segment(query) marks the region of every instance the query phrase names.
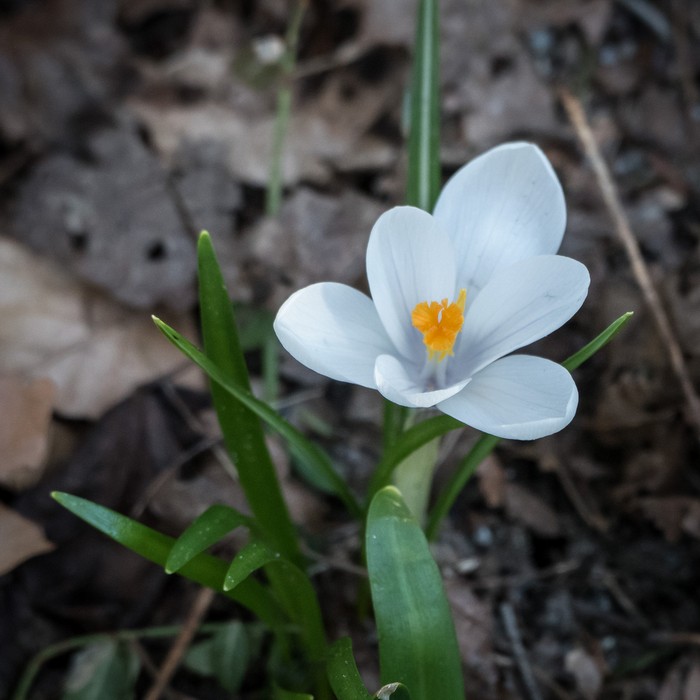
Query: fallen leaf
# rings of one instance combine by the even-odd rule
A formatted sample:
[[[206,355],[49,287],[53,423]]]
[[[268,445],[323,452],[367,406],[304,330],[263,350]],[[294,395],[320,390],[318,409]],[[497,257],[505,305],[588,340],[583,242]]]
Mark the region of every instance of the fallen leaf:
[[[271,268],[285,283],[276,285],[273,297],[267,300],[272,308],[279,306],[292,291],[314,282],[327,279],[354,285],[363,276],[365,268],[364,255],[370,230],[384,208],[374,200],[349,190],[339,197],[316,193],[308,188],[299,188],[294,195],[284,202],[279,218],[267,218],[249,232],[248,239],[252,256],[263,264],[260,274],[269,282]]]
[[[4,575],[25,561],[30,558],[53,550],[54,546],[44,535],[40,527],[30,520],[25,518],[6,506],[0,504],[0,540],[3,544],[0,548],[0,576]]]
[[[541,498],[520,484],[508,482],[506,490],[504,506],[508,515],[530,529],[538,535],[545,537],[555,537],[561,534],[561,526],[556,512]]]
[[[0,372],[20,373],[31,378],[49,377],[56,386],[55,409],[68,417],[96,418],[139,386],[184,365],[183,357],[154,327],[147,314],[127,310],[103,294],[75,280],[48,261],[33,254],[14,241],[0,238],[0,316],[4,319],[0,329]],[[195,336],[191,321],[187,315],[166,319],[186,335]]]
[[[14,237],[73,271],[78,276],[107,291],[116,299],[135,308],[148,309],[161,305],[179,311],[190,310],[194,304],[196,260],[194,241],[185,227],[165,171],[134,129],[104,129],[85,139],[83,146],[88,155],[83,159],[60,153],[45,158],[32,168],[19,189],[10,224]]]
[[[566,654],[565,663],[566,670],[573,675],[578,690],[586,700],[596,700],[599,696],[602,686],[603,679],[601,670],[594,657],[589,654],[582,648],[576,648],[571,650]]]
[[[30,380],[15,376],[0,376],[0,405],[2,409],[2,419],[0,423],[0,453],[2,457],[0,464],[0,484],[14,490],[22,490],[34,484],[40,477],[47,454],[48,442],[48,434],[56,388],[52,380],[45,378]]]
[[[666,497],[649,497],[637,499],[636,505],[645,517],[653,523],[664,535],[669,542],[678,542],[683,532],[693,535],[697,537],[700,533],[698,526],[700,519],[700,499],[682,496],[668,496]]]
[[[472,591],[471,587],[460,578],[450,578],[445,581],[445,591],[452,610],[458,642],[462,658],[474,677],[472,681],[477,678],[487,686],[493,688],[497,682],[497,675],[493,650],[493,614],[489,603],[478,598]]]
[[[494,508],[501,507],[505,499],[505,494],[507,486],[507,477],[505,471],[495,457],[489,456],[480,464],[477,470],[477,474],[479,481],[479,488],[484,499],[489,507]]]

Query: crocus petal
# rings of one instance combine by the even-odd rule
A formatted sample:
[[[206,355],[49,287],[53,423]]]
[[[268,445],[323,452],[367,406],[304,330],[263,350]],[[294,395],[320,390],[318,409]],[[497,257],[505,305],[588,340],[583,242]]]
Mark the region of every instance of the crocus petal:
[[[471,292],[480,290],[495,272],[519,260],[533,256],[553,254],[558,251],[565,228],[566,212],[562,188],[550,163],[538,147],[527,143],[511,143],[494,148],[464,166],[447,182],[436,204],[434,215],[440,227],[451,237],[459,263],[457,284]]]
[[[297,291],[281,306],[274,323],[274,329],[281,343],[287,351],[301,363],[315,371],[336,380],[345,381],[376,389],[374,378],[374,367],[377,356],[395,351],[371,300],[365,295],[345,285],[334,283],[318,283]]]
[[[420,379],[418,367],[406,363],[390,355],[382,355],[377,358],[375,369],[375,379],[376,385],[382,395],[386,398],[402,406],[427,408],[433,406],[456,394],[463,389],[470,380],[466,378],[450,386],[441,389],[426,391],[424,385]]]
[[[406,358],[415,362],[424,357],[425,351],[420,333],[411,325],[411,313],[416,305],[423,301],[435,301],[448,298],[452,301],[455,294],[455,279],[456,271],[453,247],[447,235],[438,230],[432,215],[414,207],[395,207],[381,216],[373,227],[367,248],[367,273],[371,294],[384,327],[399,351]]]
[[[578,392],[570,373],[560,365],[541,358],[522,355],[513,355],[496,361],[475,375],[465,388],[458,394],[440,403],[437,408],[445,413],[484,432],[504,438],[523,440],[531,440],[555,433],[563,428],[573,419],[578,403]]]
[[[570,258],[552,255],[535,257],[518,262],[493,276],[466,311],[463,330],[448,370],[448,379],[455,380],[471,375],[500,357],[537,340],[557,329],[573,316],[581,306],[587,294],[590,278],[585,266]]]

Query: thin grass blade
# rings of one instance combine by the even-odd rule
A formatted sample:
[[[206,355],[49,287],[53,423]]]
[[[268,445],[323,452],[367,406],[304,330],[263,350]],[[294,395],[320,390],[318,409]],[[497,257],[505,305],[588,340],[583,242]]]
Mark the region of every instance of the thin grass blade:
[[[281,492],[275,469],[266,446],[262,426],[257,415],[223,388],[220,382],[213,378],[211,389],[214,404],[227,448],[237,469],[242,487],[259,526],[273,546],[292,560],[301,561],[296,532]],[[203,231],[198,240],[198,269],[201,322],[206,356],[218,367],[226,381],[246,392],[250,392],[249,376],[239,339],[232,306],[210,237]]]
[[[493,450],[497,446],[501,439],[491,435],[483,434],[460,464],[437,499],[429,517],[426,532],[427,539],[432,539],[436,536],[443,518],[447,515],[457,497],[468,481],[478,466]],[[567,370],[572,371],[580,366],[613,339],[622,329],[632,316],[634,312],[627,312],[617,319],[592,341],[561,363]]]
[[[193,522],[188,527],[175,542],[168,556],[165,567],[166,573],[174,573],[185,565],[196,556],[210,547],[235,529],[242,526],[250,528],[253,524],[250,518],[230,507],[216,503],[210,507]]]
[[[269,406],[256,398],[248,391],[233,383],[213,361],[173,329],[159,319],[154,317],[154,322],[165,336],[171,342],[204,371],[213,381],[266,423],[288,441],[295,458],[304,461],[307,468],[318,471],[319,479],[333,488],[334,494],[341,499],[351,513],[357,515],[362,511],[345,483],[335,470],[329,458],[318,445],[310,441]]]
[[[420,0],[417,16],[416,38],[411,87],[411,92],[407,203],[431,212],[439,193],[440,183],[440,171],[439,148],[440,144],[439,123],[440,116],[439,103],[439,28],[437,0]]]
[[[51,495],[58,503],[101,532],[148,560],[164,567],[175,540],[121,514],[82,498],[64,492],[55,492]],[[274,629],[280,629],[285,619],[280,609],[268,591],[256,581],[249,579],[234,591],[224,592],[224,594],[251,610],[257,617]],[[227,567],[226,562],[207,554],[199,554],[182,568],[178,573],[184,577],[223,593],[223,583]]]

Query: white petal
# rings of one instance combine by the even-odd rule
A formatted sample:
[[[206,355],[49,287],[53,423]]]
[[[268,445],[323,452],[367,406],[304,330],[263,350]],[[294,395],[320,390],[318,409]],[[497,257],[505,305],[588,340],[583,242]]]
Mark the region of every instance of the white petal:
[[[374,365],[378,356],[395,350],[382,325],[372,301],[365,295],[345,285],[334,283],[318,283],[297,291],[281,306],[274,323],[274,329],[281,343],[287,351],[301,363],[319,373],[334,379],[349,382],[376,389],[374,378]]]
[[[381,216],[373,227],[367,249],[367,273],[371,294],[384,327],[401,354],[408,359],[417,362],[426,355],[421,335],[411,324],[411,314],[415,306],[422,301],[435,301],[448,298],[452,301],[455,295],[455,277],[456,273],[454,251],[448,237],[437,229],[434,219],[430,214],[414,207],[395,207]]]
[[[557,253],[566,225],[565,202],[561,186],[547,158],[536,145],[525,143],[510,143],[494,148],[464,166],[447,182],[436,204],[434,215],[442,230],[450,236],[456,249],[458,264],[458,285],[472,291],[481,289],[495,271],[527,257]]]
[[[542,338],[558,328],[571,318],[581,306],[587,294],[590,278],[586,267],[577,261],[563,256],[539,256],[518,262],[493,276],[466,311],[464,323],[448,372],[448,378],[453,379],[471,375],[500,357]]]
[[[445,388],[427,391],[420,377],[420,371],[417,366],[403,362],[391,355],[382,355],[377,358],[375,369],[375,381],[380,393],[388,399],[402,406],[427,408],[435,405],[454,395],[463,389],[470,380],[469,377],[463,380]]]
[[[437,405],[440,410],[453,417],[484,432],[504,438],[523,440],[534,439],[555,433],[563,428],[573,419],[578,403],[578,392],[570,373],[560,365],[545,359],[522,355],[514,355],[496,361],[475,375],[463,391]]]

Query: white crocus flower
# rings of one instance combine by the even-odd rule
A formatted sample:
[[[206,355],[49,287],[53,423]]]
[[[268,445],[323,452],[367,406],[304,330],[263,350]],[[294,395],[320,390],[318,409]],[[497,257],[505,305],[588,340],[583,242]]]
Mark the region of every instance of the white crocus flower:
[[[377,389],[388,399],[403,406],[435,408],[477,429],[503,438],[532,439],[555,433],[572,421],[579,395],[570,373],[559,364],[538,357],[508,354],[549,334],[570,319],[585,301],[590,277],[584,265],[572,259],[556,255],[564,233],[566,214],[563,193],[553,169],[540,149],[528,143],[511,143],[492,149],[460,169],[445,185],[432,215],[411,206],[397,207],[380,216],[370,235],[366,260],[371,299],[355,289],[338,283],[316,283],[293,294],[282,306],[273,325],[282,345],[302,364],[328,377]]]

